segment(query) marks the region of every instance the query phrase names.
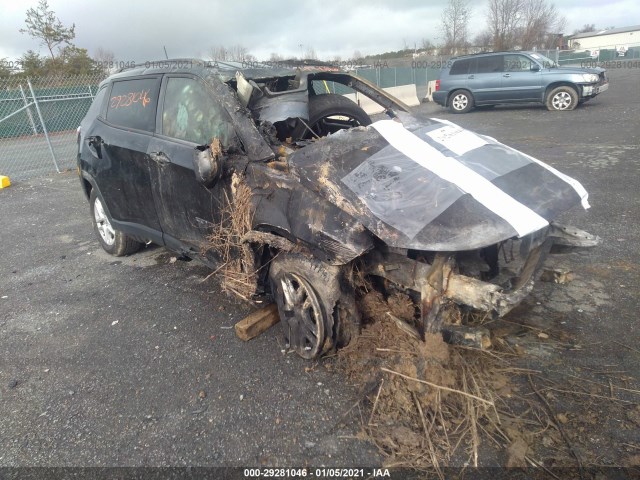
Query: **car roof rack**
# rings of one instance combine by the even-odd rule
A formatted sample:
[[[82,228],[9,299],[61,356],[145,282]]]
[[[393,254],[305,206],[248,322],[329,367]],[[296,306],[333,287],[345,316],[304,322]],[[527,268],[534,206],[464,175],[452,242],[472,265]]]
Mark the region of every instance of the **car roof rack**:
[[[531,53],[531,51],[529,50],[501,50],[499,51],[484,51],[471,54],[462,55],[453,57],[452,56],[451,60],[455,59],[466,58],[482,55],[492,54],[509,53]]]

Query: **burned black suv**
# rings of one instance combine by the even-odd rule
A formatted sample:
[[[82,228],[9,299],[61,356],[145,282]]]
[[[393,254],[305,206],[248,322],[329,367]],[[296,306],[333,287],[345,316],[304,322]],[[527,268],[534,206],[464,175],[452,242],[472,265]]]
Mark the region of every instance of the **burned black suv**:
[[[359,331],[361,317],[356,300],[364,289],[379,289],[385,299],[400,292],[413,306],[402,318],[393,318],[419,334],[441,332],[446,341],[487,345],[486,331],[465,325],[451,309],[482,311],[503,316],[529,293],[545,259],[555,246],[586,247],[595,245],[599,238],[552,221],[574,205],[588,208],[587,194],[581,184],[551,167],[492,138],[467,131],[445,120],[414,118],[406,105],[365,80],[341,71],[244,69],[238,65],[177,60],[122,70],[104,81],[78,132],[78,166],[98,240],[107,253],[120,256],[133,253],[150,241],[183,255],[200,260],[220,272],[224,289],[247,299],[272,297],[277,303],[287,347],[308,359],[345,344]],[[384,107],[387,117],[372,124],[369,116],[350,97],[334,94],[337,85],[356,99],[365,96]]]

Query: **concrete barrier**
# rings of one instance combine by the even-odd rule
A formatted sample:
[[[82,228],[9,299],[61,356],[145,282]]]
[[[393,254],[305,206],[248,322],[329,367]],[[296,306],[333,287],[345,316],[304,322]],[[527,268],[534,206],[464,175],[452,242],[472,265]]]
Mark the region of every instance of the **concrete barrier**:
[[[369,115],[381,113],[385,111],[384,107],[383,107],[367,97],[357,92],[357,102],[362,109]]]
[[[420,104],[420,100],[418,99],[417,92],[415,83],[406,85],[391,87],[384,88],[385,91],[402,101],[409,106],[416,106]]]
[[[421,103],[417,95],[417,91],[415,83],[407,85],[392,87],[388,87],[383,89],[409,106],[416,106]],[[381,113],[385,110],[382,106],[360,93],[352,93],[343,95],[344,96],[357,103],[368,115],[372,115]]]

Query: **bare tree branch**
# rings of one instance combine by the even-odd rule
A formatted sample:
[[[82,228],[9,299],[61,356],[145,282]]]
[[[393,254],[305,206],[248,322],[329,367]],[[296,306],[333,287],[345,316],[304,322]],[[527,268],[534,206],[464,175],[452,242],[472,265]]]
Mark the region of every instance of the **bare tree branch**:
[[[456,54],[466,50],[468,43],[468,26],[471,10],[467,0],[450,0],[442,15],[441,23],[441,27],[444,38],[444,44],[443,49],[445,54]]]

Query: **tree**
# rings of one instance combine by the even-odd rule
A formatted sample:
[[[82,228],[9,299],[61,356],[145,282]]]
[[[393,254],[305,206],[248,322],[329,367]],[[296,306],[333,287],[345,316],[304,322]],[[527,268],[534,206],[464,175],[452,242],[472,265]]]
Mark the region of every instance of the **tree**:
[[[546,48],[554,47],[555,43],[566,24],[565,18],[560,15],[554,5],[547,3],[547,0],[489,0],[487,20],[489,29],[493,37],[493,46],[495,50],[508,50],[517,47],[528,49],[535,47]]]
[[[0,58],[0,77],[5,77],[11,75],[12,72],[9,66],[7,58]]]
[[[94,62],[95,61],[97,69],[103,73],[108,74],[111,69],[116,67],[115,62],[115,56],[113,52],[109,50],[103,49],[102,47],[98,47],[93,57]]]
[[[596,30],[595,24],[584,24],[582,28],[574,30],[573,35],[579,34],[582,33],[595,32]]]
[[[489,0],[488,7],[488,25],[493,37],[493,46],[495,50],[507,50],[513,48],[515,45],[516,32],[520,24],[522,10],[523,0]]]
[[[215,46],[210,48],[208,54],[210,59],[213,60],[217,60],[224,61],[228,60],[228,53],[227,49],[223,46]]]
[[[435,48],[435,46],[429,39],[423,38],[421,41],[421,49],[427,52],[428,53],[432,53]]]
[[[302,60],[306,59],[309,60],[317,60],[318,58],[317,54],[314,48],[310,46],[306,49],[305,56],[306,57]]]
[[[442,14],[441,23],[441,27],[444,39],[444,54],[454,54],[466,49],[468,42],[468,25],[471,13],[471,10],[466,0],[450,0]]]
[[[566,27],[566,19],[556,10],[555,6],[546,2],[546,0],[524,0],[522,6],[521,20],[522,24],[519,34],[519,46],[523,49],[531,49],[535,47],[548,49],[556,47],[555,44],[559,34]]]
[[[50,10],[47,0],[40,0],[38,6],[27,9],[25,22],[26,28],[18,30],[22,33],[25,33],[32,37],[41,41],[41,45],[45,45],[49,51],[52,61],[55,61],[54,48],[64,44],[71,45],[71,41],[75,38],[75,23],[70,27],[65,27],[56,15],[54,11]]]
[[[484,30],[477,34],[473,41],[474,46],[478,47],[483,51],[491,50],[493,43],[493,36],[492,32],[488,30]]]
[[[44,60],[39,54],[32,50],[28,50],[27,52],[23,54],[20,60],[22,67],[22,73],[27,76],[37,76],[43,74],[44,64]]]
[[[62,68],[60,69],[64,74],[75,75],[84,75],[94,73],[96,70],[93,59],[89,56],[86,49],[79,48],[73,45],[68,45],[62,49],[60,56],[62,60]]]
[[[229,47],[228,51],[229,55],[229,60],[237,62],[243,62],[247,60],[248,50],[244,46],[240,45],[235,45],[230,47]]]

